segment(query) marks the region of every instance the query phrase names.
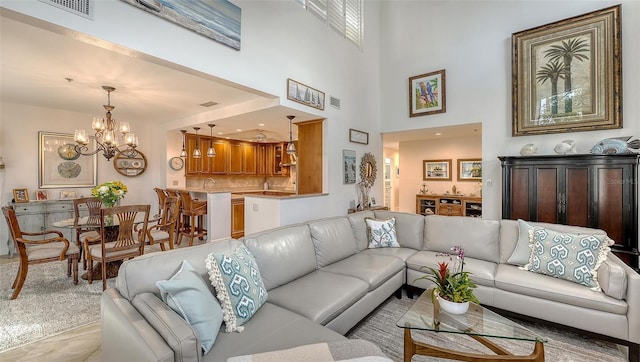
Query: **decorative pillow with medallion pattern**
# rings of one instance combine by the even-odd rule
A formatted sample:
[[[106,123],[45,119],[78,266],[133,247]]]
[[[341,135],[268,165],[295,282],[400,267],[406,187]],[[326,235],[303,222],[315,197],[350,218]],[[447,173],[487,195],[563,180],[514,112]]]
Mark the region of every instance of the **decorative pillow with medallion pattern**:
[[[222,307],[226,332],[243,331],[242,325],[248,321],[267,300],[267,293],[257,264],[252,253],[242,244],[229,255],[214,253],[209,254],[205,261],[209,274],[209,278],[216,291],[216,296]]]
[[[613,241],[605,235],[596,235],[561,233],[536,226],[529,231],[531,252],[529,261],[522,269],[563,279],[590,287],[593,291],[601,291],[597,276],[597,270],[606,258]]]

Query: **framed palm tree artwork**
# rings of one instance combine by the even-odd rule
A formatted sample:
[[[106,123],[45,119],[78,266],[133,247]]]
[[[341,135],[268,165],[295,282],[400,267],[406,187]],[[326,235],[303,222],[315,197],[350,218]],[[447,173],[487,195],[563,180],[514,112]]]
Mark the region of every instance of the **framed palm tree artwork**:
[[[516,136],[622,128],[621,101],[622,97],[621,76],[621,5],[617,5],[512,34],[512,110],[513,120],[512,135]]]

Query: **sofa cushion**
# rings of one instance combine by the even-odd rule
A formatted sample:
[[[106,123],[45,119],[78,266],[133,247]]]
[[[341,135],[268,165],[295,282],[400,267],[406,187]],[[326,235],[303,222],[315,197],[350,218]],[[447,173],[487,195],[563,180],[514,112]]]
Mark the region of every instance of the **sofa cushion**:
[[[530,230],[531,238],[531,254],[529,262],[522,269],[567,280],[590,287],[595,291],[601,291],[597,278],[596,272],[600,265],[606,258],[613,241],[605,235],[581,235],[569,233],[560,233],[537,226]]]
[[[500,221],[458,216],[429,215],[425,217],[425,237],[423,250],[450,253],[453,246],[458,245],[465,250],[465,257],[469,257],[496,263],[499,262],[500,254]]]
[[[518,238],[516,246],[512,254],[506,262],[515,265],[523,266],[528,263],[531,252],[531,248],[529,247],[530,241],[530,235],[529,231],[534,227],[523,220],[518,219]]]
[[[409,248],[399,247],[401,248],[383,248],[367,249],[360,252],[359,254],[367,254],[382,255],[391,256],[395,257],[399,259],[403,262],[406,262],[408,258],[415,254],[417,250]]]
[[[399,272],[404,270],[405,265],[400,259],[390,256],[371,254],[361,252],[335,263],[321,269],[323,271],[335,273],[355,277],[368,283],[369,285],[369,291],[375,290],[381,285]]]
[[[312,343],[316,343],[347,340],[344,336],[330,329],[313,322],[307,318],[286,309],[267,302],[257,312],[245,325],[245,330],[241,333],[220,333],[216,343],[208,355],[203,357],[203,361],[225,361],[229,358],[235,356],[279,350]]]
[[[311,239],[308,225],[297,225],[278,229],[253,236],[249,236],[244,239],[244,243],[251,252],[257,262],[265,287],[268,291],[316,270],[317,266],[314,245]]]
[[[365,218],[370,217],[375,217],[374,211],[362,211],[357,213],[348,214],[347,217],[351,225],[352,231],[356,240],[357,246],[358,251],[367,250],[369,241],[368,240],[367,229],[365,221]]]
[[[507,263],[509,258],[512,256],[520,239],[519,234],[520,229],[518,221],[514,220],[502,219],[500,222],[500,263]],[[605,231],[598,229],[568,225],[556,224],[539,222],[525,221],[528,224],[532,226],[538,226],[559,232],[581,234],[599,234],[606,235]],[[528,257],[530,254],[530,248],[528,248],[528,237],[523,240],[527,247],[527,259],[522,265],[526,264],[528,261]]]
[[[249,250],[242,244],[231,254],[210,253],[204,261],[209,272],[209,278],[216,291],[216,295],[222,306],[224,315],[225,328],[226,332],[242,331],[242,327],[264,303],[267,299],[267,292],[265,288],[257,265]]]
[[[317,267],[321,268],[352,255],[357,252],[357,244],[349,220],[343,216],[339,218],[333,218],[314,221],[308,223],[312,239],[314,244],[317,262]]]
[[[394,217],[385,220],[370,218],[364,218],[367,226],[369,245],[368,243],[368,248],[400,247],[397,238],[396,229],[395,225],[396,221]]]
[[[608,296],[601,292],[594,291],[582,285],[565,280],[551,277],[523,270],[519,267],[507,264],[498,264],[495,282],[496,288],[514,293],[547,300],[569,305],[611,313],[625,315],[628,307],[626,301],[616,299]],[[517,311],[521,310],[523,306],[513,306],[509,310]],[[526,311],[521,314],[527,314]]]
[[[597,280],[603,292],[607,295],[620,300],[626,299],[627,284],[628,282],[626,273],[623,267],[617,263],[608,259],[601,264],[597,271]]]
[[[324,271],[318,270],[291,282],[269,291],[269,302],[297,313],[317,323],[325,325],[363,297],[369,289],[369,284],[357,278]]]
[[[421,250],[422,248],[424,237],[424,216],[412,213],[395,212],[382,210],[375,210],[375,217],[379,219],[387,219],[394,217],[396,221],[396,229],[398,241],[401,247],[409,248],[417,250]]]
[[[160,290],[162,299],[169,307],[177,313],[194,328],[199,338],[203,354],[208,353],[215,341],[222,322],[223,314],[222,309],[205,282],[187,261],[183,261],[179,270],[168,280],[160,280],[156,284]]]
[[[493,287],[497,265],[496,263],[486,261],[472,258],[465,253],[465,260],[464,271],[469,272],[470,274],[470,278],[478,285]],[[408,269],[419,271],[425,274],[429,273],[428,269],[420,269],[424,266],[438,269],[438,263],[442,261],[453,264],[450,258],[442,255],[438,252],[428,251],[420,251],[409,257],[406,263]],[[407,280],[408,284],[419,286],[414,283],[414,280]]]

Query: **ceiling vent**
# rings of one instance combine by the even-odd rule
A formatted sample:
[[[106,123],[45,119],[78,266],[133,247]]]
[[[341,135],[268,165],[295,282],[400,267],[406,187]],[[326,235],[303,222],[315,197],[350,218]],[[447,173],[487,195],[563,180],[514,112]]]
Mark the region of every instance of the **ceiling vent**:
[[[210,101],[200,104],[200,106],[205,107],[211,107],[217,105],[218,103],[213,101]]]
[[[93,0],[40,0],[41,2],[49,4],[59,8],[81,16],[89,19],[93,19]]]
[[[340,99],[330,96],[330,105],[335,108],[340,109]]]

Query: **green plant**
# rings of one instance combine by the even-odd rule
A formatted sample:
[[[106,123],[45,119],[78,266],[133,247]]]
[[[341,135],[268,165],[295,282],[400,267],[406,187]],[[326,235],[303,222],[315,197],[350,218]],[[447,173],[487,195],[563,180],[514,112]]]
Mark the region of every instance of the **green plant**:
[[[128,190],[126,186],[120,181],[108,181],[91,189],[92,196],[97,197],[101,200],[106,207],[113,207],[116,203],[116,202],[124,197]]]
[[[475,282],[469,278],[470,273],[463,271],[464,265],[464,250],[458,246],[454,246],[452,249],[456,254],[456,261],[453,274],[449,268],[449,264],[444,262],[438,262],[439,269],[435,269],[431,267],[423,266],[419,269],[428,271],[430,273],[414,280],[429,280],[435,284],[435,288],[441,298],[454,302],[461,303],[470,301],[479,304],[477,297],[472,293],[476,286]],[[443,254],[451,257],[451,254]]]

